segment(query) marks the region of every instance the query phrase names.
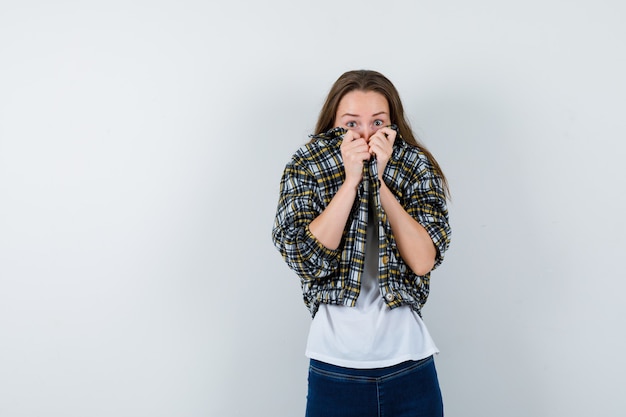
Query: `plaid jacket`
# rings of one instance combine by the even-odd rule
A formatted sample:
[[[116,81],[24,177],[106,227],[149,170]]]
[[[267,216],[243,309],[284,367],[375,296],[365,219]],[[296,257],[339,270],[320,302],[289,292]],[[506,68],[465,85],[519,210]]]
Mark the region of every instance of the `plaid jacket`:
[[[286,166],[281,179],[279,199],[272,236],[275,245],[287,263],[300,277],[304,301],[313,317],[322,303],[354,306],[360,291],[360,280],[364,265],[366,234],[368,218],[368,201],[372,198],[379,237],[379,284],[381,293],[390,309],[407,304],[419,314],[428,297],[430,273],[423,276],[415,275],[401,258],[389,222],[380,202],[377,166],[375,160],[364,162],[364,174],[338,250],[325,248],[311,233],[308,226],[327,206],[342,184],[345,177],[340,149],[340,145],[346,130],[342,128],[336,128],[320,135],[312,136],[315,140],[299,148]],[[382,178],[405,210],[427,230],[437,249],[436,267],[440,264],[449,245],[451,232],[443,187],[427,157],[416,147],[409,145],[398,134],[392,154]]]

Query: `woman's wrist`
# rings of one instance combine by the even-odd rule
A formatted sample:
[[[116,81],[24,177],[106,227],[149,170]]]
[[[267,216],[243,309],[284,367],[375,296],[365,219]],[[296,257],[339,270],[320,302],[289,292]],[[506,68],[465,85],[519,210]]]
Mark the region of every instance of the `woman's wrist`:
[[[341,186],[341,188],[345,187],[348,189],[353,190],[356,192],[361,182],[361,178],[352,178],[346,177],[346,178]]]

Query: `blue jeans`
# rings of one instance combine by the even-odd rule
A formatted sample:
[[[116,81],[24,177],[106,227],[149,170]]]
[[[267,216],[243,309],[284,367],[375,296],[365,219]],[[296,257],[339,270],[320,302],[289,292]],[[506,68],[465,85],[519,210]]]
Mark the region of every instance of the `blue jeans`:
[[[433,357],[432,356],[419,361],[408,361],[391,367],[371,369],[355,369],[339,367],[315,360],[310,360],[306,417],[427,417],[443,417],[443,403]]]

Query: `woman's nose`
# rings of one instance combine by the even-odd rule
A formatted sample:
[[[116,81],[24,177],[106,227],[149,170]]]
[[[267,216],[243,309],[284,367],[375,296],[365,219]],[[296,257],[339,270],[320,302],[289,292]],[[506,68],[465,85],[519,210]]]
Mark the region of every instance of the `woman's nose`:
[[[375,133],[375,130],[370,127],[366,126],[362,126],[357,129],[357,131],[361,137],[367,140]]]

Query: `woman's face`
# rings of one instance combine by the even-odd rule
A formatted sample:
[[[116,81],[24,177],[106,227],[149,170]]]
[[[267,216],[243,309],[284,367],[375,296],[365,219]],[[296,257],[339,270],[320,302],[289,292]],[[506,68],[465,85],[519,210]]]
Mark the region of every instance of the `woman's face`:
[[[387,100],[382,94],[372,91],[353,90],[343,96],[339,103],[335,117],[334,127],[342,127],[352,131],[358,133],[359,137],[363,138],[367,141],[380,128],[391,124],[390,120],[389,107]]]

